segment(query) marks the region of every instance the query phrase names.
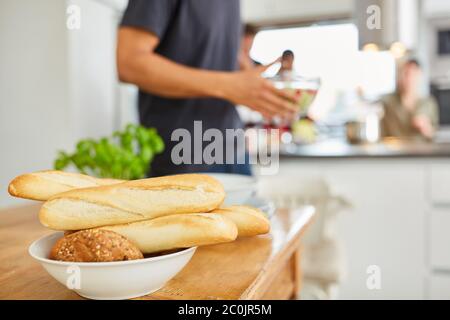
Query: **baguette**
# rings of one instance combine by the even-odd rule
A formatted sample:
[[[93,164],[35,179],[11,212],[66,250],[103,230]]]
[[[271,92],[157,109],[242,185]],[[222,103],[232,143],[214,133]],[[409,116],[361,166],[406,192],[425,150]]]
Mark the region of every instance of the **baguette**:
[[[143,221],[126,224],[102,227],[96,229],[101,230],[106,230],[115,232],[125,237],[137,246],[141,252],[145,254],[180,248],[186,248],[195,246],[208,245],[232,241],[236,239],[238,233],[236,225],[230,220],[220,215],[204,213],[198,214],[171,215]]]
[[[259,209],[247,206],[242,206],[237,205],[233,206],[227,207],[213,210],[212,213],[218,214],[227,218],[228,218],[235,223],[238,229],[239,238],[240,237],[252,236],[269,233],[270,229],[270,222],[266,217]]]
[[[122,180],[108,179],[102,179],[96,178],[86,175],[53,170],[47,170],[21,175],[11,181],[8,187],[9,194],[15,197],[34,200],[44,201],[57,194],[75,189],[115,184],[122,182]]]
[[[122,224],[151,219],[168,215],[189,213],[208,212],[218,208],[222,203],[225,197],[223,186],[215,179],[207,175],[193,174],[186,174],[131,181],[111,185],[73,190],[55,195],[45,202],[39,213],[39,219],[44,226],[57,230],[79,230],[93,228],[108,225]]]

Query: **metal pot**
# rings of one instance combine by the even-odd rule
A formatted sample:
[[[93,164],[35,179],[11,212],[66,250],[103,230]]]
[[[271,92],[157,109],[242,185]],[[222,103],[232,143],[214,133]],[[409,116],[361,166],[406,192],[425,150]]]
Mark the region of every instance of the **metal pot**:
[[[381,137],[381,122],[379,116],[375,114],[370,114],[372,115],[367,115],[365,119],[357,121],[351,121],[346,123],[346,135],[348,142],[352,144],[356,144],[375,143],[379,141]]]

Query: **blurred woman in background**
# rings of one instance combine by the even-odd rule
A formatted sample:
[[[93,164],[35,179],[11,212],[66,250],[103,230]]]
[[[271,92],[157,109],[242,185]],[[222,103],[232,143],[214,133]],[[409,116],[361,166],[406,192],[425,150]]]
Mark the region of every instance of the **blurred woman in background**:
[[[431,97],[421,97],[419,93],[419,86],[422,74],[421,66],[417,60],[411,59],[403,64],[399,69],[396,92],[386,96],[382,100],[385,115],[382,121],[383,135],[385,136],[405,138],[420,138],[428,140],[432,140],[438,125],[438,108],[435,100]]]

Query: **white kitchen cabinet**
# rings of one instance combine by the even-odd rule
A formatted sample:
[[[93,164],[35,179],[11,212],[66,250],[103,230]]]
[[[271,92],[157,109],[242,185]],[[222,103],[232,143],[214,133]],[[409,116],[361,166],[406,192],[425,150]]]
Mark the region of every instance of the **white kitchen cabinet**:
[[[301,181],[302,177],[307,177],[313,174],[324,178],[329,184],[334,194],[342,196],[353,204],[353,209],[339,216],[339,234],[345,245],[347,268],[347,277],[339,286],[339,299],[426,299],[426,284],[425,277],[429,272],[427,265],[427,211],[429,207],[427,195],[427,163],[423,161],[386,159],[344,159],[329,160],[312,159],[308,160],[292,159],[281,159],[280,168],[280,175]],[[381,284],[380,290],[370,290],[366,284],[371,266],[379,267]]]
[[[431,213],[430,232],[430,256],[431,266],[433,269],[446,270],[450,271],[450,206],[447,208],[434,208]]]
[[[429,298],[432,299],[439,300],[437,299],[446,300],[450,300],[450,274],[433,274],[430,279],[430,283]]]
[[[430,189],[431,199],[434,205],[443,205],[448,204],[450,207],[450,162],[445,163],[438,163],[430,165]]]
[[[402,162],[386,162],[378,163],[356,163],[343,168],[336,168],[329,172],[329,181],[334,189],[338,189],[341,194],[353,203],[354,210],[348,214],[343,216],[340,222],[340,233],[346,245],[348,264],[348,278],[342,283],[341,298],[388,299],[424,299],[425,245],[425,176],[423,170],[418,170],[416,165],[406,165]],[[366,284],[370,266],[379,267],[380,272],[381,288],[377,290],[370,290]]]

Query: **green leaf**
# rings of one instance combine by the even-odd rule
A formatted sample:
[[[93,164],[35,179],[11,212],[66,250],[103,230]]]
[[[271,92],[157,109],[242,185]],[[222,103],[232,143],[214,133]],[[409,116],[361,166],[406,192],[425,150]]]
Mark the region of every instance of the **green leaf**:
[[[140,157],[145,164],[147,164],[152,160],[153,156],[153,151],[150,145],[146,145],[141,148],[141,153]]]
[[[143,177],[144,173],[143,167],[142,167],[140,162],[139,159],[135,159],[130,166],[131,179],[139,179]]]
[[[155,152],[156,153],[158,154],[163,152],[165,148],[165,146],[164,142],[160,136],[155,136],[155,137],[152,141],[152,145]]]
[[[75,152],[71,154],[61,151],[58,154],[54,162],[55,169],[61,170],[71,166],[77,167],[78,171],[85,173],[87,172],[102,177],[111,177],[123,179],[137,179],[145,177],[146,174],[155,155],[161,153],[164,149],[164,143],[162,139],[158,134],[156,128],[147,128],[132,124],[128,124],[123,131],[116,131],[109,137],[105,137],[98,140],[88,139],[80,140],[76,145]]]

